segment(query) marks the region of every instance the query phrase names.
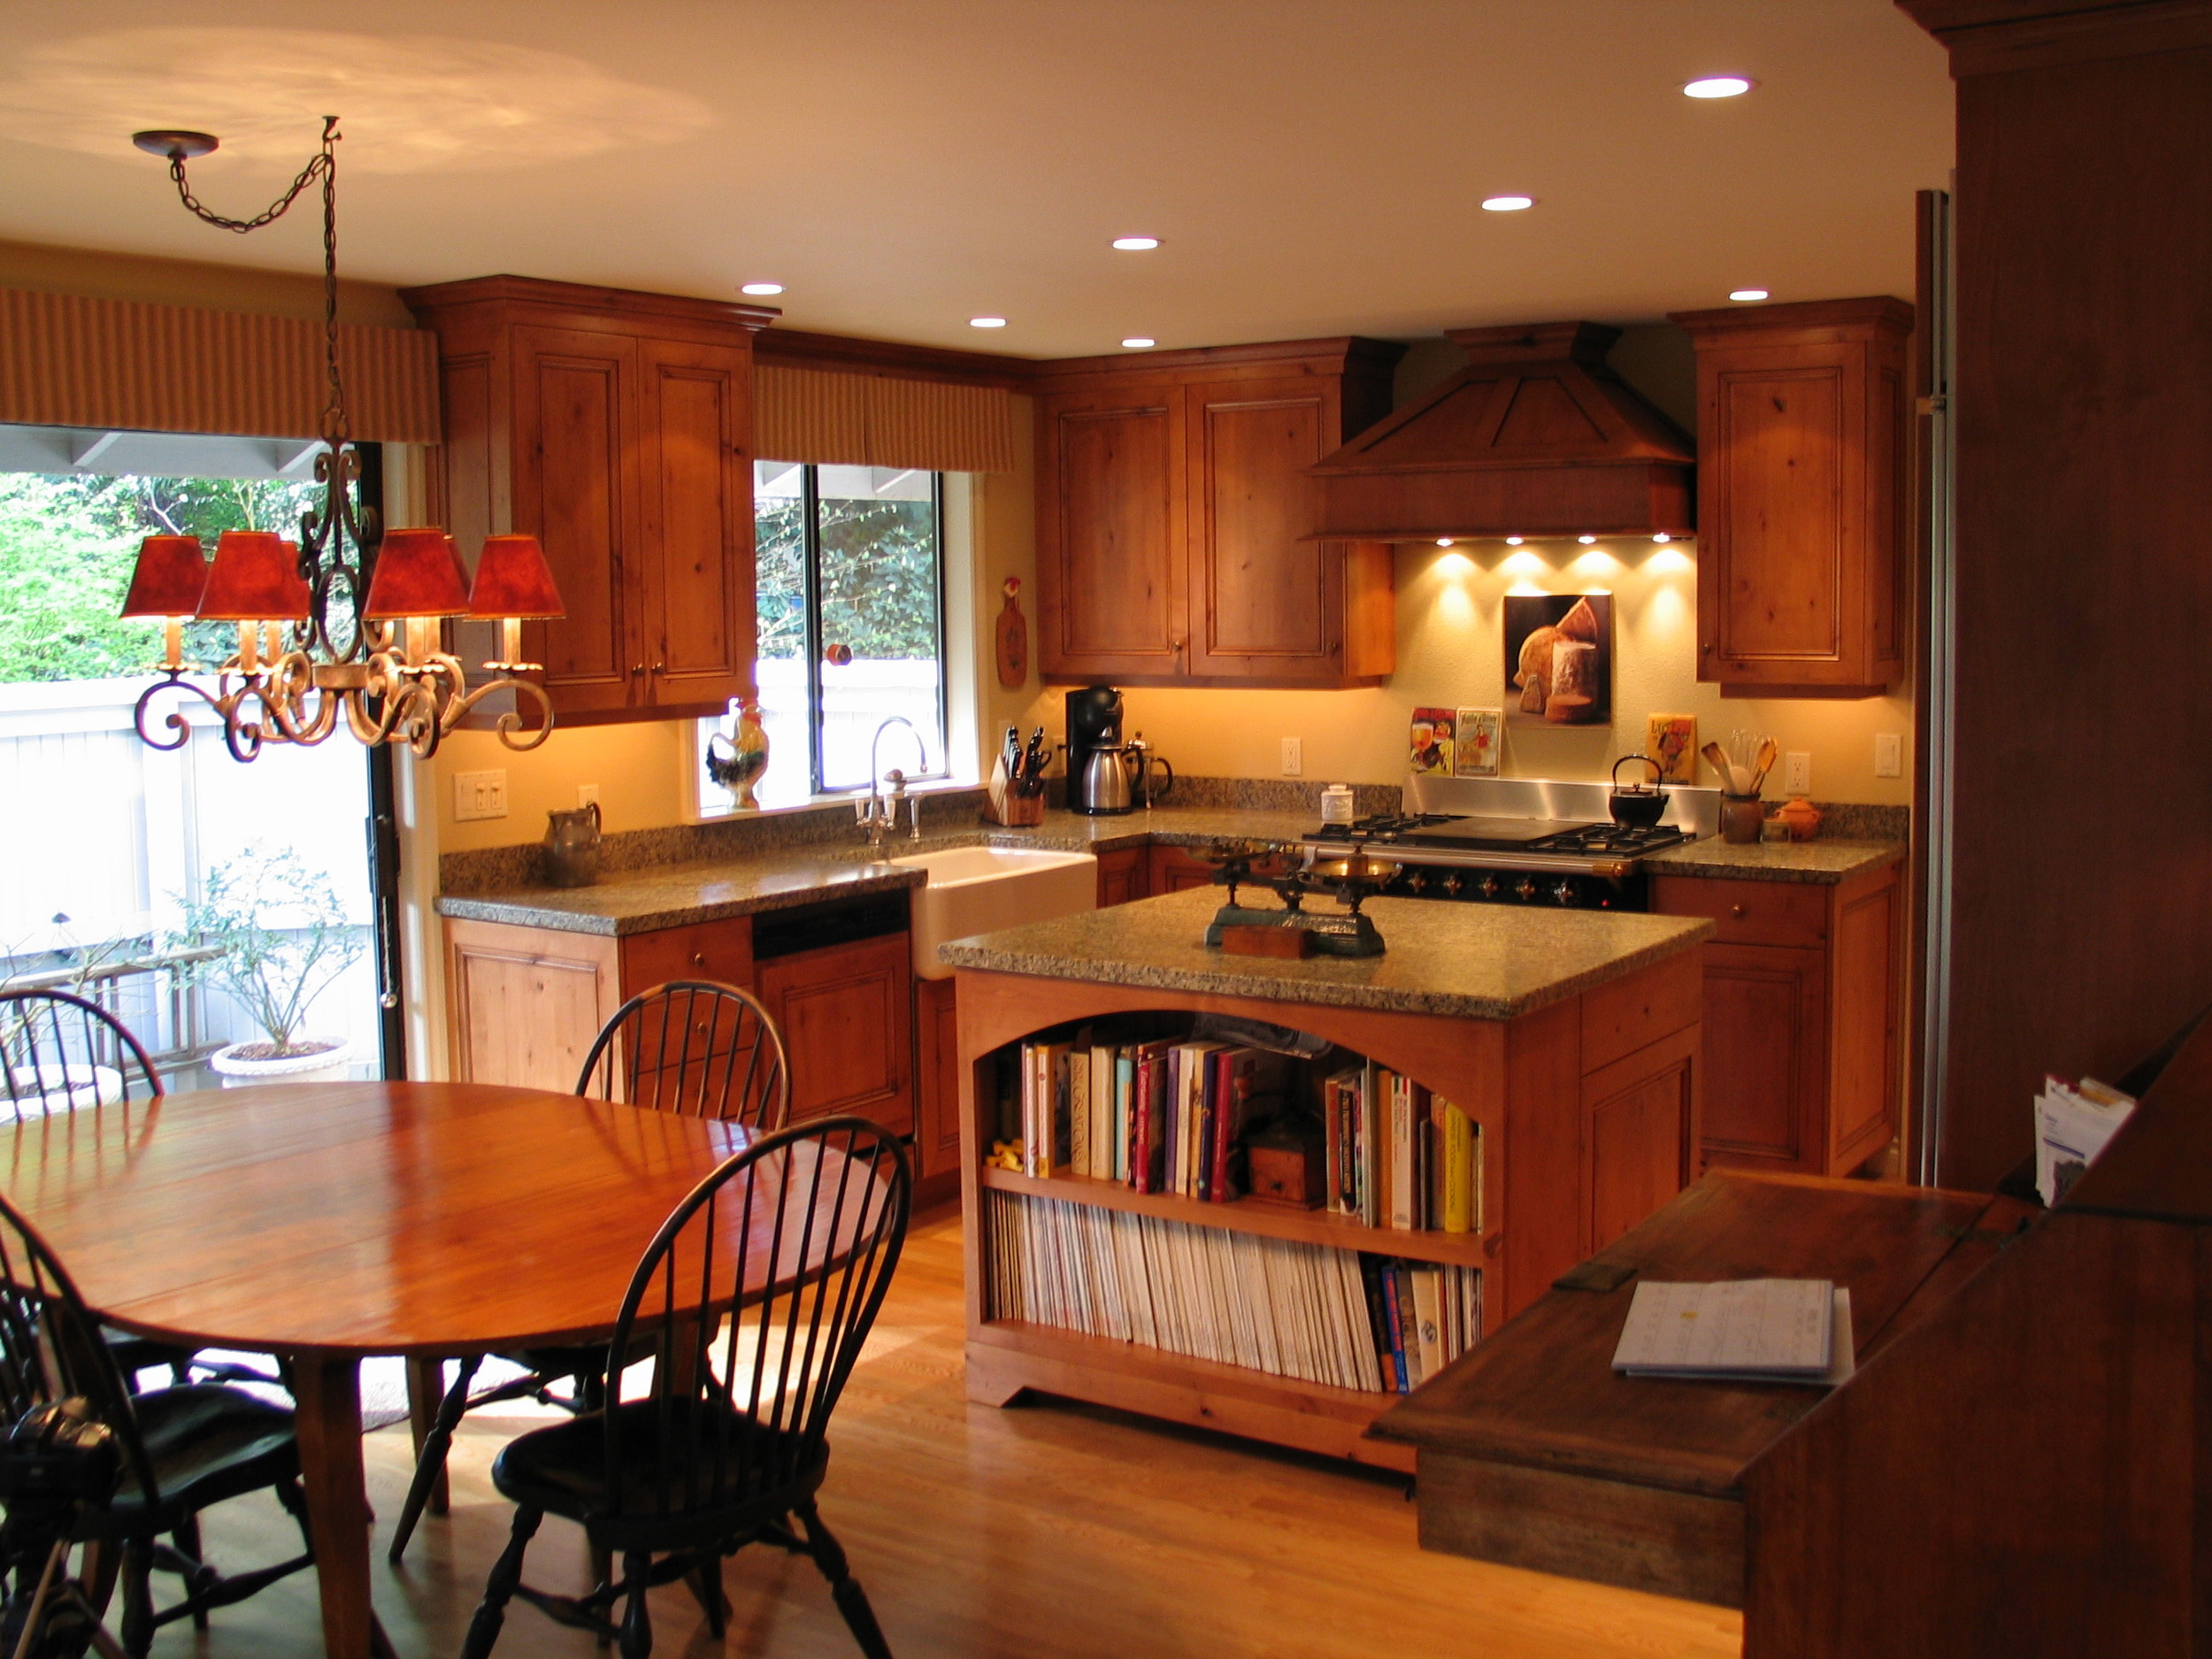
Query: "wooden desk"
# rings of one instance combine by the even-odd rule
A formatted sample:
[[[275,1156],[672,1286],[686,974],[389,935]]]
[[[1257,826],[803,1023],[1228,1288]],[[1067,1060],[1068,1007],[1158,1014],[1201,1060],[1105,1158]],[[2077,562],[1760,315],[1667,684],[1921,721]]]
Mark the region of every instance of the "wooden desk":
[[[390,1651],[371,1609],[368,1512],[362,1467],[358,1362],[369,1355],[449,1356],[606,1340],[640,1255],[676,1202],[751,1134],[742,1127],[543,1092],[486,1085],[389,1082],[292,1085],[173,1095],[149,1105],[86,1110],[0,1128],[0,1168],[11,1195],[50,1242],[96,1313],[129,1331],[186,1344],[283,1354],[293,1364],[300,1458],[317,1551],[326,1652],[337,1659]],[[762,1237],[747,1257],[763,1275],[772,1253]],[[776,1207],[755,1206],[755,1225],[765,1234]]]
[[[1375,1423],[1375,1436],[1417,1447],[1419,1536],[1424,1548],[1733,1607],[1746,1600],[1746,1469],[1826,1397],[1816,1387],[1622,1379],[1609,1368],[1637,1279],[1606,1293],[1555,1290]],[[1850,1287],[1859,1363],[1893,1340],[1990,1258],[2024,1211],[2008,1200],[1836,1179],[1715,1171],[1593,1259],[1634,1266],[1642,1279],[1704,1280],[1765,1276],[1830,1279]]]

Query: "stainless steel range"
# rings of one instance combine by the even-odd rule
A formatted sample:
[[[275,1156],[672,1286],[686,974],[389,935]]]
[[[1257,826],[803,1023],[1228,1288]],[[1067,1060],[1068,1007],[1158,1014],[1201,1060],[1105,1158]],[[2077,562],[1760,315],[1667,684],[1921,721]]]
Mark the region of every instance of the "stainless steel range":
[[[1530,780],[1451,780],[1417,774],[1407,780],[1404,812],[1362,818],[1349,825],[1322,825],[1303,837],[1303,845],[1321,851],[1360,849],[1402,866],[1385,892],[1393,895],[1592,910],[1646,910],[1648,882],[1640,863],[1647,854],[1717,832],[1719,795],[1716,789],[1670,786],[1668,808],[1656,826],[1630,829],[1609,820],[1607,784]]]

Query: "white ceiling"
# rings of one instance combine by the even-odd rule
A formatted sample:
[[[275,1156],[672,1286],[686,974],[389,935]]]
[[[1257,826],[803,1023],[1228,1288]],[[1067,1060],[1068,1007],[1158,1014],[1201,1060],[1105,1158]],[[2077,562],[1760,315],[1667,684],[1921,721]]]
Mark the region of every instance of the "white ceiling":
[[[196,189],[220,211],[257,211],[311,153],[322,111],[342,114],[342,262],[348,276],[405,285],[503,272],[718,297],[754,279],[783,281],[787,321],[803,327],[1041,357],[1110,350],[1129,334],[1177,346],[1356,332],[1407,338],[1455,326],[1578,317],[1632,324],[1757,285],[1781,300],[1912,291],[1912,192],[1945,183],[1952,156],[1951,92],[1941,50],[1885,0],[390,0],[348,13],[263,0],[11,0],[0,9],[0,238],[311,272],[319,257],[311,209],[243,240],[196,224],[175,202],[160,163],[129,147],[133,128],[183,125],[222,134],[224,150],[193,169]],[[1683,98],[1683,81],[1721,71],[1755,76],[1758,90],[1724,104]],[[1540,198],[1521,215],[1479,211],[1480,197],[1510,190]],[[1152,254],[1113,253],[1110,238],[1141,232],[1166,241]],[[1007,316],[1004,330],[969,328],[974,314]]]

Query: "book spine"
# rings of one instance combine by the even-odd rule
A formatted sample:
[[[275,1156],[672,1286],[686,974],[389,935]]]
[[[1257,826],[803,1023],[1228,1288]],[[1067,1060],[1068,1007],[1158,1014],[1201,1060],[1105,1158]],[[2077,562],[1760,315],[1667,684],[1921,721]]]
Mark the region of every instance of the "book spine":
[[[1213,1202],[1211,1151],[1222,1108],[1222,1054],[1204,1052],[1198,1056],[1197,1100],[1193,1141],[1191,1196],[1202,1202]]]
[[[1407,1347],[1404,1340],[1405,1324],[1401,1306],[1401,1271],[1394,1263],[1384,1263],[1379,1270],[1386,1314],[1386,1333],[1388,1343],[1394,1391],[1402,1394],[1410,1391]]]
[[[1400,1351],[1405,1361],[1409,1391],[1427,1379],[1422,1370],[1419,1328],[1411,1269],[1402,1262],[1394,1264],[1392,1270],[1398,1296]]]
[[[1472,1230],[1474,1140],[1471,1121],[1457,1107],[1440,1100],[1437,1103],[1442,1117],[1444,1187],[1441,1225],[1446,1233],[1464,1233]]]
[[[1041,1131],[1041,1120],[1045,1117],[1040,1103],[1045,1097],[1040,1083],[1043,1048],[1041,1044],[1027,1043],[1022,1048],[1022,1128],[1024,1173],[1035,1179],[1047,1171],[1048,1154],[1045,1137]]]
[[[1112,1179],[1125,1184],[1131,1179],[1131,1106],[1133,1076],[1133,1062],[1131,1051],[1125,1047],[1114,1050],[1111,1130],[1112,1137]]]
[[[1340,1090],[1336,1078],[1327,1078],[1322,1083],[1325,1171],[1325,1190],[1327,1212],[1333,1215],[1342,1214],[1341,1165],[1340,1138],[1341,1121]]]
[[[1079,1048],[1066,1055],[1064,1064],[1067,1069],[1069,1110],[1069,1165],[1071,1174],[1087,1177],[1091,1172],[1091,1120],[1089,1079],[1089,1056],[1087,1048]]]
[[[1432,1266],[1411,1269],[1411,1276],[1421,1379],[1424,1383],[1440,1373],[1444,1363],[1439,1271]]]
[[[1416,1184],[1415,1129],[1409,1089],[1405,1079],[1393,1075],[1390,1079],[1389,1100],[1389,1225],[1395,1230],[1414,1230],[1417,1218],[1418,1189]]]
[[[1132,1108],[1133,1118],[1131,1169],[1132,1185],[1136,1192],[1148,1194],[1154,1190],[1153,1157],[1156,1137],[1156,1117],[1154,1090],[1157,1064],[1156,1056],[1140,1054],[1136,1064]]]

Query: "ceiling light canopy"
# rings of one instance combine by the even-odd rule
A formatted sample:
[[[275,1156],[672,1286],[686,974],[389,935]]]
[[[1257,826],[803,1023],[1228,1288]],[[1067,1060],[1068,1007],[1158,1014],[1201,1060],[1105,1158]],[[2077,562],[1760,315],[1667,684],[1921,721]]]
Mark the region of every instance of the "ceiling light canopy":
[[[979,316],[970,319],[970,326],[978,328],[1000,328],[1007,326],[1007,319],[1000,317]]]
[[[1747,288],[1730,291],[1728,296],[1731,301],[1740,303],[1755,303],[1769,298],[1769,290],[1756,288]]]
[[[1115,238],[1110,244],[1114,250],[1124,251],[1147,251],[1156,250],[1161,246],[1160,238],[1146,235],[1131,235]]]
[[[779,295],[784,292],[784,286],[780,283],[764,281],[745,283],[739,291],[747,296],[765,297]]]
[[[1509,212],[1524,211],[1535,205],[1535,198],[1530,196],[1508,194],[1484,198],[1480,204],[1485,211],[1494,212]]]
[[[1748,78],[1733,75],[1720,75],[1693,80],[1681,88],[1686,96],[1701,100],[1713,100],[1731,98],[1747,93],[1757,84]]]

